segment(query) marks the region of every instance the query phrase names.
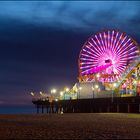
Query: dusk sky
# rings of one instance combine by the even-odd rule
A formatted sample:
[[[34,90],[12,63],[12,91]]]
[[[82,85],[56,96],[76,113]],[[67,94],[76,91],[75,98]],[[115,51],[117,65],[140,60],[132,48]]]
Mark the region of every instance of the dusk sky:
[[[89,37],[97,32],[107,29],[119,29],[129,35],[137,41],[137,43],[140,43],[140,2],[125,1],[125,2],[117,1],[119,2],[108,1],[110,2],[92,1],[88,2],[80,1],[75,2],[73,1],[68,2],[64,1],[44,2],[31,1],[19,2],[10,2],[0,2],[0,105],[13,104],[30,104],[31,102],[30,92],[32,91],[36,92],[43,91],[49,93],[51,88],[56,88],[61,89],[65,86],[72,86],[77,82],[78,72],[78,57],[82,46]]]

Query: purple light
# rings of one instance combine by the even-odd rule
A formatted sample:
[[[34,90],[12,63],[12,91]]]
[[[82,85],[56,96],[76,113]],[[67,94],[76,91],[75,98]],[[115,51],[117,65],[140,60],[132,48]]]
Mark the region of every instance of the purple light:
[[[115,79],[114,77],[114,80],[119,78],[125,71],[127,67],[127,65],[133,62],[131,61],[137,57],[138,57],[139,50],[137,44],[128,36],[124,33],[122,33],[118,31],[113,30],[110,30],[106,31],[98,33],[94,36],[90,37],[86,43],[84,45],[79,57],[80,62],[81,66],[80,64],[81,75],[92,74],[96,73],[109,74],[113,73],[117,75]]]

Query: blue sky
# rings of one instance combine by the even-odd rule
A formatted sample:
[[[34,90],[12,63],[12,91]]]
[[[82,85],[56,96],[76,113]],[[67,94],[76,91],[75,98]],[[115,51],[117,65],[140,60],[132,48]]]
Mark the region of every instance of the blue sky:
[[[107,1],[97,1],[99,2],[93,1],[87,1],[89,2],[83,1],[76,1],[78,2],[72,1],[68,2],[64,1],[42,2],[30,2],[26,1],[28,2],[1,2],[0,7],[0,14],[1,18],[6,18],[18,20],[27,24],[32,24],[38,26],[42,26],[55,28],[66,29],[64,30],[73,29],[73,30],[80,29],[83,31],[89,30],[93,30],[97,28],[99,26],[103,25],[102,29],[103,28],[107,27],[107,26],[121,28],[125,25],[125,28],[129,28],[127,24],[129,21],[130,25],[132,20],[137,20],[138,17],[139,19],[139,10],[140,4],[137,0],[137,2],[129,1],[116,1],[118,2],[111,1],[105,2]]]

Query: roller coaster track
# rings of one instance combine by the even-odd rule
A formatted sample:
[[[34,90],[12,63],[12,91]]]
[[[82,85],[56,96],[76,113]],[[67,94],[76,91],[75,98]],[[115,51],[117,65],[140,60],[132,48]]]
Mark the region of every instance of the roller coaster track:
[[[140,66],[140,55],[138,58],[134,60],[134,62],[130,65],[125,73],[121,76],[122,78],[118,83],[117,89],[119,89],[121,85],[125,79],[130,77],[135,70],[135,69],[139,64]]]

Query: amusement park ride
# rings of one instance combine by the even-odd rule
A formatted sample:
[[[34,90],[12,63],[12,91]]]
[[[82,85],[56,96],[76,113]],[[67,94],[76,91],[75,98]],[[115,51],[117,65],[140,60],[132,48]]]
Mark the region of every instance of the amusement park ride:
[[[78,65],[79,63],[79,78],[78,76],[79,82],[74,86],[73,90],[75,90],[80,94],[80,98],[90,98],[94,97],[94,98],[110,96],[139,96],[140,94],[140,53],[138,44],[129,36],[125,33],[117,30],[107,30],[98,33],[92,36],[87,40],[83,46],[79,56]],[[79,90],[79,86],[81,89],[83,90]]]
[[[81,112],[85,113],[94,112],[115,112],[140,113],[140,97],[136,97],[140,95],[140,52],[138,44],[129,36],[117,30],[107,30],[98,33],[90,37],[85,43],[82,48],[80,52],[78,63],[79,69],[79,73],[78,82],[71,89],[67,88],[60,92],[60,97],[57,97],[52,94],[56,92],[55,88],[51,91],[52,95],[46,97],[41,91],[39,98],[36,99],[36,96],[32,101],[36,108],[38,114],[41,107],[42,113],[44,113],[44,109],[47,110],[47,113],[53,112],[53,108],[55,108],[56,112],[63,109],[64,112]],[[34,97],[34,94],[30,94]]]
[[[140,96],[140,49],[138,45],[135,40],[134,40],[129,36],[125,33],[117,30],[104,30],[106,31],[99,32],[94,35],[91,36],[85,43],[82,48],[80,52],[78,61],[79,73],[78,82],[69,90],[64,89],[57,98],[58,99],[62,100],[73,99],[87,99],[92,98],[121,97],[136,96]],[[44,94],[40,94],[41,98]],[[53,96],[52,92],[51,91],[51,96]]]
[[[79,69],[79,73],[78,82],[71,89],[67,88],[60,92],[60,97],[54,98],[56,96],[52,96],[56,91],[54,88],[51,92],[51,96],[47,99],[43,95],[41,91],[40,95],[42,96],[32,101],[36,105],[37,111],[38,114],[40,107],[43,113],[45,108],[51,112],[52,108],[56,108],[56,110],[60,110],[64,109],[64,112],[88,112],[86,113],[93,112],[127,112],[140,113],[140,97],[135,96],[140,96],[140,52],[138,44],[129,36],[117,30],[107,30],[98,33],[90,37],[85,43],[82,48],[80,52],[78,63]],[[120,98],[124,96],[126,98]],[[31,95],[34,96],[33,92]]]

